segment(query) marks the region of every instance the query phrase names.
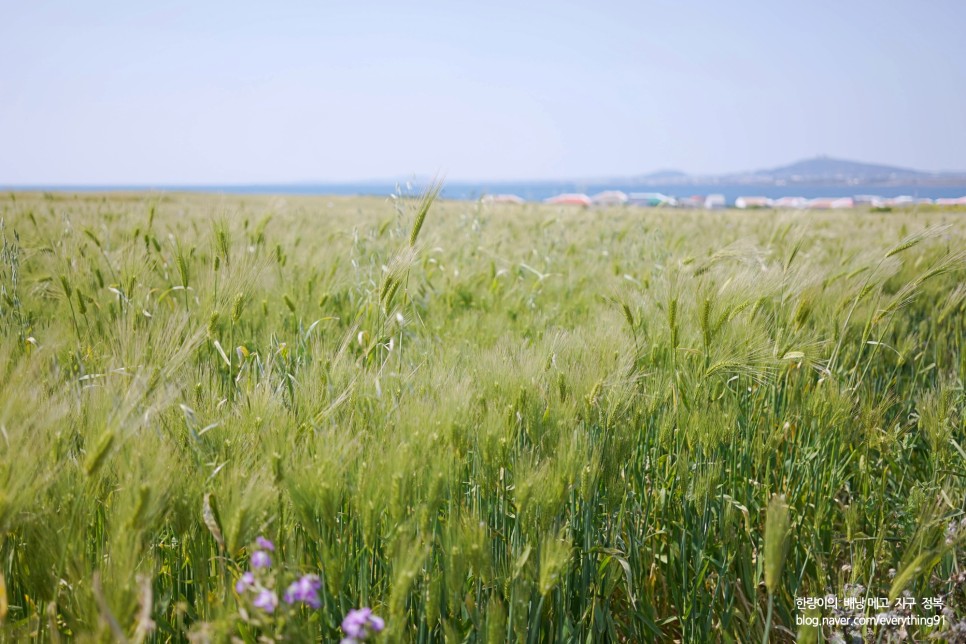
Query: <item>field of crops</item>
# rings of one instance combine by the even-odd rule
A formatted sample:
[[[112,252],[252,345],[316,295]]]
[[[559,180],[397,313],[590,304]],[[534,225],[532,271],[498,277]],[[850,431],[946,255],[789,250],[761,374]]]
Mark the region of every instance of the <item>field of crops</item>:
[[[966,395],[966,254],[966,211],[812,213],[591,210],[419,200],[135,195],[0,195],[0,640],[297,641],[737,641],[901,638],[903,629],[798,625],[795,618],[905,611],[844,600],[914,597],[913,615],[944,615],[941,624],[907,627],[908,638],[966,637]],[[842,598],[839,610],[800,610],[795,601],[830,594]]]

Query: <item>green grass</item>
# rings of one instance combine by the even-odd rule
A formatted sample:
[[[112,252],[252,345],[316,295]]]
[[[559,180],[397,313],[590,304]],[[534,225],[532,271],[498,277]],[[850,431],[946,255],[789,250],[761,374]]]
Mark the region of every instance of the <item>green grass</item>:
[[[386,620],[386,641],[814,641],[834,635],[796,627],[796,597],[832,595],[943,597],[951,619],[942,627],[910,627],[917,639],[941,633],[966,615],[962,521],[966,502],[964,213],[941,211],[870,213],[691,212],[621,209],[597,211],[408,200],[140,195],[15,195],[0,197],[0,639],[177,641],[276,638],[334,641],[346,611],[366,604]],[[234,590],[259,534],[276,541],[271,582],[279,591],[302,572],[320,574],[322,607],[263,614]]]

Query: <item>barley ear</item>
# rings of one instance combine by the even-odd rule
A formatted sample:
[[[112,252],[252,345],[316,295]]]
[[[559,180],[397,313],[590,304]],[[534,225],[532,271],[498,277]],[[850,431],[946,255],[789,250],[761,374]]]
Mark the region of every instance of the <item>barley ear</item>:
[[[99,438],[94,450],[89,455],[85,462],[85,470],[88,475],[93,475],[99,470],[107,456],[115,440],[115,436],[112,431],[106,430]]]
[[[789,509],[783,495],[774,495],[770,501],[767,509],[765,530],[764,559],[765,584],[769,594],[774,594],[779,587],[782,571],[787,550],[789,531]]]
[[[667,316],[671,339],[672,350],[676,350],[678,347],[677,309],[678,302],[677,298],[672,298],[669,303]]]
[[[635,322],[634,317],[630,308],[627,304],[622,302],[621,304],[625,319],[633,332],[635,326]]]
[[[442,189],[442,179],[436,179],[427,189],[421,198],[410,237],[410,246],[415,246],[419,234],[424,222],[426,216],[430,208]]]
[[[713,337],[713,333],[711,323],[711,311],[712,305],[711,300],[706,298],[703,303],[701,313],[700,325],[702,330],[703,337],[705,348],[710,347]]]
[[[885,258],[891,257],[917,245],[924,240],[933,237],[937,236],[946,230],[949,226],[934,226],[908,236],[901,241],[886,253]]]
[[[203,520],[222,552],[225,548],[225,542],[217,509],[215,497],[212,493],[206,493],[203,502]]]

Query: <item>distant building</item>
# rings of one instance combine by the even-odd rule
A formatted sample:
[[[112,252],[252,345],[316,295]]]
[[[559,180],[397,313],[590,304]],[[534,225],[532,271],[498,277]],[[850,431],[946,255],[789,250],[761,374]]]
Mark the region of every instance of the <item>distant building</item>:
[[[498,194],[496,195],[486,195],[480,200],[484,203],[509,204],[521,204],[525,203],[525,199],[513,194]]]
[[[949,206],[958,206],[956,205],[966,206],[966,196],[955,198],[938,198],[934,201],[936,205]]]
[[[926,198],[921,198],[909,196],[900,196],[892,199],[888,199],[884,201],[884,206],[892,206],[899,207],[919,205],[931,205],[935,203],[932,199]]]
[[[726,197],[722,194],[710,194],[704,198],[704,209],[721,209],[726,207]]]
[[[735,207],[741,209],[769,208],[772,206],[772,202],[770,198],[759,196],[739,196],[735,202]]]
[[[852,200],[856,206],[882,207],[884,201],[882,197],[877,195],[855,195]]]
[[[629,199],[627,194],[621,191],[615,190],[605,191],[596,194],[591,197],[592,202],[596,205],[601,206],[612,206],[623,205],[627,203]]]
[[[808,202],[808,207],[812,209],[819,209],[823,210],[832,209],[848,209],[854,207],[854,200],[850,197],[845,197],[843,198],[817,198],[813,199]]]
[[[647,192],[643,193],[631,193],[629,197],[629,203],[633,205],[652,207],[667,206],[673,206],[677,205],[677,201],[673,197],[656,192]]]
[[[807,208],[809,203],[807,199],[803,197],[782,197],[773,201],[772,205],[776,208],[802,209]]]
[[[915,198],[908,195],[902,195],[892,198],[885,199],[883,202],[883,207],[901,207],[910,206],[915,204]]]
[[[849,209],[854,207],[854,200],[850,197],[846,197],[833,200],[832,205],[832,209]]]
[[[580,193],[564,193],[545,199],[544,203],[555,205],[574,205],[588,207],[592,205],[592,201],[586,194]]]
[[[695,209],[704,207],[705,197],[698,195],[694,195],[678,199],[678,207],[687,208]]]

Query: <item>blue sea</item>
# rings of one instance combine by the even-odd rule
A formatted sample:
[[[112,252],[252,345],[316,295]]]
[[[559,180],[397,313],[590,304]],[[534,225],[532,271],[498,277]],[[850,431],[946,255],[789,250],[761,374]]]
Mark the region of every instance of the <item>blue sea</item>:
[[[871,186],[867,185],[795,185],[699,184],[679,186],[595,182],[556,182],[539,181],[535,182],[446,182],[442,191],[442,198],[461,200],[475,200],[486,194],[514,194],[528,201],[539,201],[564,192],[578,192],[590,195],[607,190],[619,190],[629,194],[633,192],[659,192],[673,197],[682,198],[697,195],[722,194],[730,206],[738,196],[761,196],[776,199],[782,197],[802,197],[810,199],[824,197],[853,197],[857,195],[872,195],[888,198],[906,195],[918,198],[953,198],[966,196],[966,184],[945,186],[905,185]],[[426,185],[419,182],[397,183],[385,182],[330,183],[303,183],[200,185],[89,185],[82,186],[56,185],[0,186],[1,191],[20,190],[76,193],[91,192],[144,191],[194,192],[221,194],[275,195],[296,195],[381,196],[418,194]]]

